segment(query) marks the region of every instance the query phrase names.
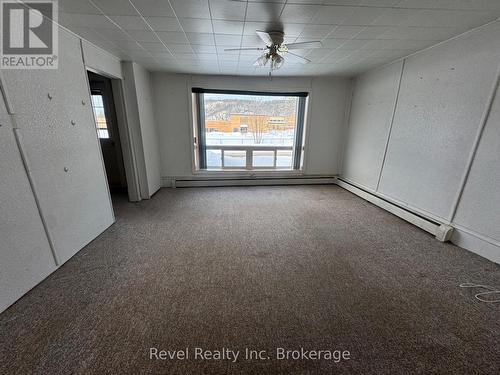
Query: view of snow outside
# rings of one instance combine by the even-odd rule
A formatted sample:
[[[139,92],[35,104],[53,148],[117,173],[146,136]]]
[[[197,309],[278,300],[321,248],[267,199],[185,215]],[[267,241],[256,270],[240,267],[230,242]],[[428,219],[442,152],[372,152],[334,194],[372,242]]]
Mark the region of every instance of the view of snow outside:
[[[208,148],[206,152],[207,168],[222,168],[222,150],[214,146],[224,146],[224,168],[246,168],[246,151],[250,148],[251,156],[251,167],[264,168],[291,169],[293,164],[293,148],[295,136],[296,112],[298,101],[296,97],[217,94],[204,94],[205,114],[205,141]]]
[[[95,117],[97,132],[98,130],[98,137],[103,139],[109,138],[109,134],[105,114],[103,99],[102,95],[91,95],[92,103],[93,108]]]

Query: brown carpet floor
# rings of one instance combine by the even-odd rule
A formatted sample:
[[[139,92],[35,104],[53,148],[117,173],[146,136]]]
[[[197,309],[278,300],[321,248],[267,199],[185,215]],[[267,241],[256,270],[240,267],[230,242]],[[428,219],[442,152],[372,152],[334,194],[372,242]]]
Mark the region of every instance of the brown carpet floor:
[[[158,373],[181,374],[208,373],[389,374],[500,374],[500,304],[488,305],[475,300],[473,290],[458,288],[460,282],[478,282],[500,286],[500,266],[453,245],[439,243],[430,235],[336,186],[288,187],[263,187],[163,189],[150,200],[135,204],[116,198],[117,223],[104,233],[0,316],[0,373],[5,374],[123,374]],[[249,361],[241,358],[235,363],[225,360],[194,360],[195,347],[214,350],[224,348],[266,350],[270,359]],[[288,349],[349,350],[351,359],[337,363],[332,360],[276,360],[274,351],[279,347]],[[189,349],[190,358],[185,360],[150,360],[150,347],[168,350]]]

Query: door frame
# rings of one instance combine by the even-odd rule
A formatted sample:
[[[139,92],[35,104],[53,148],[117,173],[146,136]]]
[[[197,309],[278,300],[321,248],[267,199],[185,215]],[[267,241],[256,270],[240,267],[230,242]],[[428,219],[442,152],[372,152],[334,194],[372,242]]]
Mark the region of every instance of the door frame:
[[[127,121],[126,110],[123,88],[123,80],[119,78],[87,66],[86,65],[85,70],[102,76],[111,80],[111,88],[116,116],[119,139],[123,159],[123,163],[127,185],[127,189],[129,201],[134,202],[141,201],[140,189],[136,157],[132,146],[133,140],[129,122]],[[90,84],[86,73],[89,96],[91,95]],[[95,116],[94,118],[94,127],[95,125]],[[97,137],[97,128],[96,135]]]

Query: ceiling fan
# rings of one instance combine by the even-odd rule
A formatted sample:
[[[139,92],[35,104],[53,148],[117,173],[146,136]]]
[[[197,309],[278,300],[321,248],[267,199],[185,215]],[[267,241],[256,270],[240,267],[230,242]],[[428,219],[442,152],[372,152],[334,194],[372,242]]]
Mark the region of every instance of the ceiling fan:
[[[255,31],[261,40],[265,43],[266,47],[233,48],[224,49],[227,51],[238,51],[245,50],[266,51],[252,64],[255,66],[266,66],[269,62],[270,68],[270,73],[274,70],[281,68],[285,61],[285,58],[305,64],[310,62],[310,60],[292,52],[289,50],[322,48],[322,44],[320,41],[300,42],[296,43],[284,44],[284,33],[280,31],[271,31],[267,32],[263,31]]]

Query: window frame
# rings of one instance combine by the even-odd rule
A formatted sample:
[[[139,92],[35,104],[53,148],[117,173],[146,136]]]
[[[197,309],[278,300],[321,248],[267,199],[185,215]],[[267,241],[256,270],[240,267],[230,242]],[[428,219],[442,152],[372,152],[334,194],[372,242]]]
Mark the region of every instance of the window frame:
[[[308,110],[311,93],[307,91],[264,91],[242,90],[220,89],[207,89],[192,86],[189,94],[192,100],[193,112],[193,124],[192,129],[194,142],[193,143],[193,171],[196,173],[206,173],[213,174],[217,173],[226,175],[234,173],[254,174],[262,172],[269,172],[275,174],[303,174],[304,170],[306,149],[306,140],[307,136],[306,127],[309,115]],[[218,94],[260,96],[274,96],[297,97],[298,101],[296,117],[295,139],[294,140],[292,158],[292,165],[290,169],[283,169],[272,167],[253,167],[252,169],[240,168],[223,169],[213,168],[206,168],[206,142],[204,128],[205,121],[204,98],[204,93],[213,94]]]

